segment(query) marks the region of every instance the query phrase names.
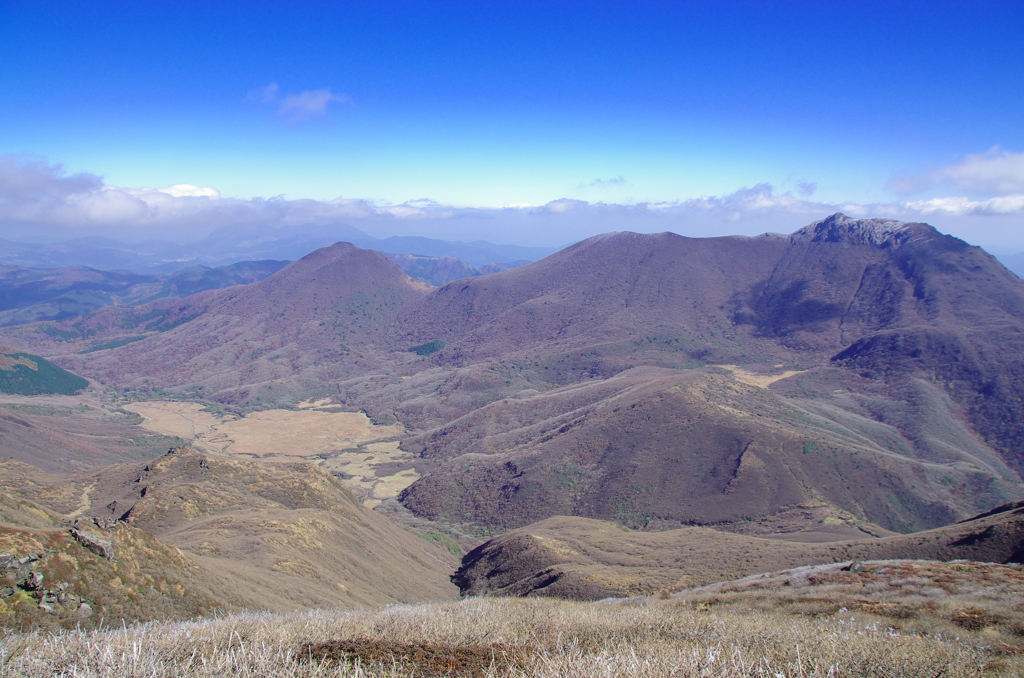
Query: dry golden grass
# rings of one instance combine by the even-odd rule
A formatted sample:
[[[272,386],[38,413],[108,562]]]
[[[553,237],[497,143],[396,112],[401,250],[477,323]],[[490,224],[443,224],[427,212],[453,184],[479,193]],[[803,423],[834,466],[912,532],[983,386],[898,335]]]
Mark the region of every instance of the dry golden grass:
[[[262,676],[282,678],[324,676],[533,676],[559,678],[614,676],[758,676],[776,678],[879,676],[1017,676],[1024,670],[1024,658],[1015,651],[993,645],[983,631],[951,623],[950,630],[913,631],[896,628],[890,618],[862,609],[809,614],[791,610],[714,604],[682,598],[647,598],[582,604],[548,599],[468,599],[457,603],[396,606],[374,611],[316,611],[283,615],[249,614],[186,623],[150,624],[86,633],[12,635],[0,641],[0,677],[76,676],[86,677],[162,678],[166,676]]]
[[[204,406],[195,403],[175,402],[137,402],[126,405],[122,408],[134,412],[143,418],[142,427],[161,434],[177,436],[190,441],[199,441],[201,437],[208,435],[223,420],[210,413],[202,411]]]
[[[201,404],[171,401],[133,403],[124,407],[144,417],[143,427],[167,435],[175,435],[198,442],[200,447],[229,454],[268,460],[280,459],[290,461],[346,448],[355,448],[358,444],[400,435],[404,430],[400,425],[386,426],[375,425],[363,413],[327,411],[314,408],[294,410],[270,410],[255,412],[242,418],[231,415],[219,417],[203,410]]]
[[[413,463],[417,458],[411,453],[401,450],[397,441],[370,443],[357,450],[336,452],[328,456],[323,465],[326,469],[342,473],[348,486],[358,491],[365,505],[372,507],[379,505],[381,501],[394,497],[420,477],[420,473],[413,467]]]
[[[142,427],[161,434],[177,436],[190,441],[192,446],[205,451],[270,462],[290,462],[305,458],[323,462],[326,468],[343,474],[347,484],[358,492],[368,506],[375,506],[383,500],[394,497],[421,476],[410,464],[415,455],[399,450],[395,441],[375,442],[398,436],[404,432],[402,425],[376,425],[362,412],[334,412],[327,401],[304,402],[296,410],[270,410],[255,412],[241,418],[234,415],[218,416],[204,410],[201,404],[173,401],[135,402],[124,407],[144,417]]]

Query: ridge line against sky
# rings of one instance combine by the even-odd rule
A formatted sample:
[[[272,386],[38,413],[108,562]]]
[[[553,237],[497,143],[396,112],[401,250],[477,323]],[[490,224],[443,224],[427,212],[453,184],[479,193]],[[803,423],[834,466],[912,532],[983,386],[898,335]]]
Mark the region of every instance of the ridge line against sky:
[[[6,63],[0,121],[0,237],[47,240],[94,234],[133,240],[155,237],[193,239],[221,226],[349,223],[374,235],[409,235],[555,246],[608,230],[669,231],[695,236],[789,232],[832,212],[922,221],[994,251],[1024,251],[1024,87],[1024,5],[1018,2],[751,2],[683,3],[567,2],[490,4],[457,0],[438,2],[177,3],[174,7],[114,0],[97,7],[64,0],[45,4],[13,0],[0,4],[0,63]]]

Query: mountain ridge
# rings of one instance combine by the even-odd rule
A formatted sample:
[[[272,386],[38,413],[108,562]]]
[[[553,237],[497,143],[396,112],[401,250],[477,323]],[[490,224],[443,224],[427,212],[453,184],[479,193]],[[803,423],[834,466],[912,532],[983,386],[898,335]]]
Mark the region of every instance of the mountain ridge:
[[[166,328],[124,346],[59,358],[61,364],[111,385],[144,391],[153,388],[252,409],[295,402],[311,393],[408,429],[409,450],[437,455],[442,465],[407,488],[402,499],[415,513],[506,528],[565,511],[654,525],[663,514],[673,521],[739,525],[747,506],[754,518],[782,515],[824,491],[828,505],[888,529],[907,531],[957,519],[1021,496],[1022,457],[1015,453],[1024,425],[1020,355],[1024,355],[1024,284],[983,251],[922,224],[854,219],[837,214],[782,237],[775,235],[697,239],[670,234],[614,233],[596,236],[521,268],[457,281],[435,288],[414,281],[384,255],[343,243],[319,250],[255,284],[183,300],[154,321]],[[666,415],[682,392],[651,395],[617,414],[623,430],[659,422],[645,434],[680,453],[680,469],[691,468],[702,455],[721,455],[751,478],[731,514],[704,511],[724,501],[725,485],[693,505],[695,512],[668,510],[664,504],[684,486],[685,471],[663,489],[629,496],[630,473],[646,488],[646,473],[614,466],[622,455],[646,469],[651,457],[609,453],[626,439],[598,432],[610,416],[574,412],[559,388],[598,384],[641,367],[672,370],[707,383],[707,402],[686,401],[697,431],[713,443],[708,450],[668,443],[687,434],[680,421]],[[547,420],[567,419],[537,439],[525,426],[483,425],[538,407],[552,408]],[[823,451],[845,464],[854,486],[830,489]],[[603,490],[585,500],[568,498],[584,489],[556,468],[570,463],[583,470],[569,472]],[[762,395],[742,385],[741,372],[764,382]],[[416,447],[446,431],[451,447]],[[594,449],[573,451],[563,446],[583,435]],[[780,500],[764,502],[766,486],[777,488]],[[666,377],[647,372],[641,390]],[[480,482],[492,499],[478,502]]]

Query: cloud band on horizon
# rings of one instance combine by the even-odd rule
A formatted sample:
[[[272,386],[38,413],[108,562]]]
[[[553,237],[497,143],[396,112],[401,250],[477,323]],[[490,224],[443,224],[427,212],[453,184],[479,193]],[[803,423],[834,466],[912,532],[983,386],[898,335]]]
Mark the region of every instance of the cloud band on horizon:
[[[323,201],[280,197],[242,199],[222,196],[216,189],[181,183],[164,188],[129,188],[106,185],[100,176],[89,173],[68,174],[63,167],[34,157],[0,155],[0,237],[51,241],[75,236],[100,235],[130,240],[155,238],[191,241],[224,226],[265,225],[283,228],[311,225],[349,224],[376,235],[421,235],[451,239],[482,239],[521,244],[562,245],[608,230],[671,231],[690,236],[791,232],[813,220],[838,211],[857,217],[881,216],[911,221],[941,218],[945,231],[988,246],[1024,250],[1024,234],[1019,217],[1024,216],[1024,195],[1010,194],[980,200],[958,196],[903,202],[862,204],[815,201],[786,192],[777,193],[772,185],[763,183],[721,196],[701,196],[678,201],[620,204],[559,198],[545,204],[486,207],[457,207],[422,198],[397,204],[347,198]],[[997,237],[978,239],[979,225],[986,222]]]

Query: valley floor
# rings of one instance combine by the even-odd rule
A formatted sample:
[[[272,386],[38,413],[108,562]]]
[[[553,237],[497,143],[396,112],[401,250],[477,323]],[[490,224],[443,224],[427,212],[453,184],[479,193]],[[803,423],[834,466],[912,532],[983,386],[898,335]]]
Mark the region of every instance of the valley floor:
[[[0,641],[0,677],[74,676],[79,677],[252,676],[283,677],[330,676],[550,676],[559,678],[613,676],[763,676],[790,678],[860,676],[1019,676],[1024,670],[1021,567],[962,562],[889,561],[868,563],[841,577],[837,566],[807,568],[665,596],[582,603],[537,598],[523,599],[471,598],[455,603],[398,605],[370,611],[323,610],[279,615],[257,613],[170,624],[152,623],[101,631],[9,635]]]

